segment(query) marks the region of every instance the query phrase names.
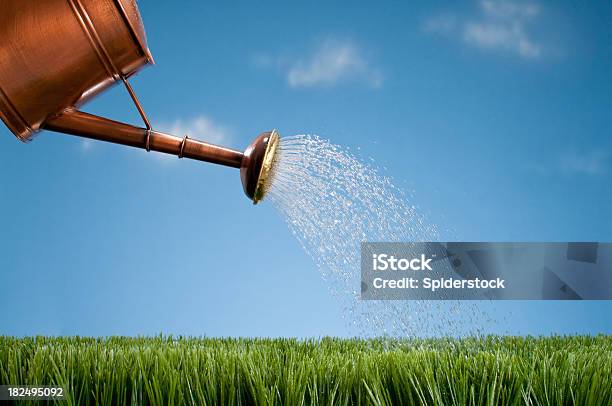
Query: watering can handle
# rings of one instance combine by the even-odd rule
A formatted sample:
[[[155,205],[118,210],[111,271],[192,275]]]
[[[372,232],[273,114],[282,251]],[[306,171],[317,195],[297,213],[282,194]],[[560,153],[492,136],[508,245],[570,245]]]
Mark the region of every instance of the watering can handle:
[[[146,133],[145,149],[148,153],[150,150],[150,139],[152,128],[150,123],[143,108],[138,99],[133,89],[129,83],[126,77],[122,75],[121,78],[124,85],[136,107],[145,125]]]

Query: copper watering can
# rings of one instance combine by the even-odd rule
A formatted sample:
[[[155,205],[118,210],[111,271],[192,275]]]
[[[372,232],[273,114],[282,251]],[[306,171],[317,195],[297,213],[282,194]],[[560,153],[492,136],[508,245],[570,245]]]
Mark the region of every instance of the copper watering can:
[[[147,45],[144,28],[135,0],[0,0],[0,118],[21,141],[28,142],[39,130],[50,130],[155,151],[232,167],[239,168],[245,194],[256,203],[264,197],[269,183],[279,139],[277,131],[264,132],[251,143],[244,153],[193,139],[186,135],[181,138],[154,130],[127,79],[154,61]],[[78,111],[81,105],[116,83],[123,83],[144,122],[143,128]]]

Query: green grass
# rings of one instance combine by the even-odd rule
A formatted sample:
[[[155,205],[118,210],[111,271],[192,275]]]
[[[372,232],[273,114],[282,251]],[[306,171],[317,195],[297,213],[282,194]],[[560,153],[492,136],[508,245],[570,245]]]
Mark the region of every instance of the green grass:
[[[542,338],[492,337],[455,340],[449,339],[397,340],[388,339],[352,340],[325,338],[320,340],[266,339],[125,338],[117,337],[98,339],[73,337],[57,338],[39,337],[22,339],[0,336],[0,384],[61,384],[67,391],[70,404],[226,404],[321,404],[374,404],[443,404],[447,405],[554,404],[612,405],[612,336],[585,337],[584,336]]]

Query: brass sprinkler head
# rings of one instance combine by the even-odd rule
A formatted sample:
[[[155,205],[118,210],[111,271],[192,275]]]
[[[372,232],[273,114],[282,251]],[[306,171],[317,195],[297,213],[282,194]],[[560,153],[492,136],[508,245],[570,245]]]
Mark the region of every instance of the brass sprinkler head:
[[[256,204],[264,198],[269,189],[271,183],[280,137],[276,130],[260,134],[246,149],[241,162],[240,172],[243,188],[246,195]]]

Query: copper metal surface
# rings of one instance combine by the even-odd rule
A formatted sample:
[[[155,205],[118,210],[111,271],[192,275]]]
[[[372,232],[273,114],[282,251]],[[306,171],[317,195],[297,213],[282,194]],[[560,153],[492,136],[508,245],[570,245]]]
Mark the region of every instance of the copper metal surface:
[[[266,189],[263,182],[267,177],[270,165],[265,164],[271,132],[260,135],[244,153],[186,137],[181,138],[153,130],[142,106],[127,79],[154,61],[148,48],[143,24],[134,0],[47,0],[41,1],[1,0],[0,23],[0,118],[20,140],[29,141],[40,130],[44,129],[176,155],[180,158],[189,158],[239,168],[245,193],[256,203],[264,196]],[[78,111],[81,105],[115,83],[123,83],[145,124],[143,128]]]

